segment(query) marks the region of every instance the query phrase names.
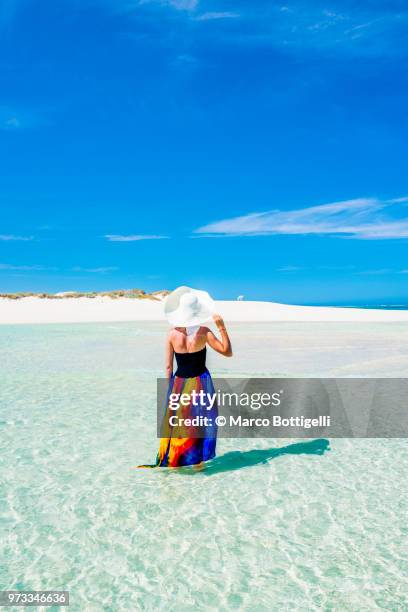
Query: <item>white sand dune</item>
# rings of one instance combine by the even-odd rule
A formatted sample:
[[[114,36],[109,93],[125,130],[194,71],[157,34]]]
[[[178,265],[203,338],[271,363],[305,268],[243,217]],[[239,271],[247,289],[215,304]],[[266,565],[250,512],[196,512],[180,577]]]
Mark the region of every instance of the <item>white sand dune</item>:
[[[164,320],[162,303],[158,301],[123,298],[113,299],[109,297],[48,299],[43,299],[36,297],[27,297],[19,299],[0,298],[0,324],[70,323],[85,322],[153,321]],[[289,321],[308,321],[377,322],[408,322],[408,311],[321,307],[297,306],[269,302],[243,301],[217,301],[217,308],[227,322],[244,321],[248,322]]]

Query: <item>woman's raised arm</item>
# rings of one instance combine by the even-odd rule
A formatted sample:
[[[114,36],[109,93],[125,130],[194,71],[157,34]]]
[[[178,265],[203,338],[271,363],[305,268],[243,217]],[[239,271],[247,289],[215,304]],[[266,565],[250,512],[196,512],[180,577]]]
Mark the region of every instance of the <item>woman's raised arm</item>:
[[[231,342],[226,329],[225,324],[221,316],[217,314],[214,314],[213,317],[215,323],[219,331],[221,336],[221,340],[218,339],[211,330],[207,328],[206,337],[208,344],[212,348],[217,352],[227,357],[231,357],[233,353],[232,352]]]

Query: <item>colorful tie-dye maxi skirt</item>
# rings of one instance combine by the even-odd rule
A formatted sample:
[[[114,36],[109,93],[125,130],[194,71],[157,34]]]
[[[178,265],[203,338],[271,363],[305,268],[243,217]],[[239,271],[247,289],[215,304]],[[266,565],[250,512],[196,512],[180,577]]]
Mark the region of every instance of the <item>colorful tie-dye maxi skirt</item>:
[[[190,378],[184,378],[173,375],[170,380],[167,395],[164,415],[160,432],[161,436],[156,461],[154,465],[144,465],[138,467],[177,467],[195,465],[212,459],[215,455],[217,431],[216,419],[218,412],[213,383],[210,375],[208,370],[199,376]],[[184,394],[183,404],[177,400]]]

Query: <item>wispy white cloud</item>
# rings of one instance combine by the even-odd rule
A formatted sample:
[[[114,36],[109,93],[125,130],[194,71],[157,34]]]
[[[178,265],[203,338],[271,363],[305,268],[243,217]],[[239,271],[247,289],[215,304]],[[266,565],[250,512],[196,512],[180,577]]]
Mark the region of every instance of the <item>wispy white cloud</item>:
[[[321,265],[314,266],[314,265],[305,267],[301,266],[286,265],[276,269],[277,272],[310,272],[323,271],[331,273],[334,272],[345,272],[349,274],[375,276],[379,275],[402,274],[408,273],[408,269],[380,268],[362,270],[358,270],[356,265],[339,266]]]
[[[199,3],[199,0],[139,0],[138,5],[154,4],[158,4],[164,6],[169,6],[177,10],[184,11],[192,11],[196,9]]]
[[[0,241],[30,241],[34,239],[34,237],[32,236],[20,236],[8,234],[0,234]]]
[[[21,120],[16,117],[10,117],[4,121],[2,125],[4,130],[5,129],[9,129],[10,130],[15,129],[19,129],[21,126]]]
[[[404,274],[408,273],[408,270],[404,269],[382,268],[378,268],[376,269],[372,269],[364,270],[356,272],[356,274],[365,275],[374,275],[372,276],[381,275],[400,274]]]
[[[232,7],[214,6],[210,6],[201,0],[84,0],[78,6],[77,10],[93,8],[98,3],[116,14],[128,15],[131,19],[142,14],[144,19],[153,19],[156,26],[160,27],[157,8],[178,13],[178,25],[182,24],[189,28],[191,21],[197,22],[228,21],[228,19],[241,17],[235,21],[242,23],[242,28],[236,27],[232,33],[229,28],[218,27],[215,35],[231,45],[276,47],[287,53],[296,53],[300,51],[307,51],[339,55],[378,56],[407,55],[407,47],[404,43],[408,27],[408,12],[386,4],[373,6],[368,3],[352,4],[333,0],[329,3],[325,0],[310,2],[303,0],[294,0],[288,4],[257,2],[234,2],[233,10],[224,10]],[[185,38],[184,43],[197,34],[190,29],[186,37],[179,33],[178,40]],[[127,32],[126,37],[139,37],[141,32],[133,33]],[[168,29],[164,20],[163,26],[167,35]]]
[[[235,18],[241,17],[239,13],[231,11],[206,11],[199,14],[197,12],[199,8],[200,4],[199,0],[139,0],[139,6],[154,4],[164,7],[169,7],[177,11],[185,13],[187,17],[195,21],[210,21]],[[125,6],[129,6],[128,2]]]
[[[281,272],[296,272],[303,271],[301,272],[314,271],[320,271],[332,273],[333,272],[347,272],[354,271],[356,267],[355,265],[346,265],[342,266],[330,265],[318,265],[304,266],[290,265],[286,265],[276,269],[276,271]]]
[[[35,129],[50,126],[54,123],[47,117],[51,109],[17,108],[6,106],[0,106],[0,130],[4,131],[17,132],[29,129]]]
[[[242,32],[233,32],[233,41],[246,45],[252,44],[275,47],[296,53],[300,50],[324,52],[329,54],[354,55],[406,55],[407,46],[398,42],[405,39],[408,26],[408,17],[407,13],[388,6],[385,2],[383,7],[372,7],[364,3],[347,7],[347,3],[331,2],[329,10],[325,1],[307,2],[303,0],[296,0],[287,5],[269,3],[248,3],[244,4],[245,12],[242,20],[245,26]]]
[[[393,273],[395,273],[396,271],[392,269],[388,268],[379,268],[377,269],[365,270],[358,272],[358,274],[367,275],[375,275],[373,276],[379,275],[383,275]],[[398,271],[397,271],[398,274],[400,272]]]
[[[130,242],[146,240],[151,240],[168,239],[168,236],[158,235],[123,235],[109,234],[104,236],[108,241],[117,242]]]
[[[17,265],[4,263],[0,263],[0,271],[38,271],[52,269],[43,266],[35,265]]]
[[[390,203],[408,203],[408,197],[400,197],[398,198],[394,198],[387,201]]]
[[[320,265],[315,268],[319,270],[330,271],[351,271],[355,269],[357,267],[353,264],[350,264],[346,265]]]
[[[293,272],[300,271],[302,268],[298,266],[288,265],[282,267],[277,269],[278,272]]]
[[[91,268],[85,268],[78,266],[72,268],[72,271],[77,272],[93,273],[102,274],[118,270],[118,267],[112,266],[101,267]]]
[[[199,2],[198,0],[164,0],[165,3],[169,4],[178,10],[194,10],[198,6]]]
[[[26,121],[22,117],[21,112],[9,107],[4,106],[0,106],[0,130],[5,131],[17,131],[23,129],[26,125]]]
[[[185,54],[180,54],[174,59],[169,62],[170,66],[177,69],[181,69],[181,68],[190,70],[195,69],[198,64],[197,60],[194,56],[190,54],[184,53]]]
[[[233,12],[226,11],[224,12],[206,12],[199,15],[193,18],[197,21],[207,21],[223,19],[236,18],[240,17],[240,14]]]
[[[208,224],[195,230],[194,234],[210,236],[239,236],[272,235],[282,234],[287,235],[308,235],[313,234],[320,235],[343,236],[362,239],[391,239],[408,237],[408,226],[407,209],[400,211],[406,201],[405,197],[392,200],[381,200],[374,198],[361,198],[337,202],[288,211],[276,210],[260,213],[253,213],[243,216],[223,220]],[[396,218],[389,216],[389,212],[400,215]]]

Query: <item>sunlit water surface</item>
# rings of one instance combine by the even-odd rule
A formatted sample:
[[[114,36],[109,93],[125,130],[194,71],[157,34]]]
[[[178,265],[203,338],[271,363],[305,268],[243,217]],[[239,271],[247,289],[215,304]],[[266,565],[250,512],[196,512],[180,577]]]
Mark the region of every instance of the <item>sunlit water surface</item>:
[[[341,440],[323,441],[268,440],[219,440],[215,463],[204,471],[138,470],[135,466],[155,459],[157,445],[155,415],[155,377],[162,374],[162,348],[165,326],[158,324],[109,324],[14,326],[0,328],[2,364],[0,412],[1,444],[1,589],[63,589],[71,591],[71,610],[247,610],[256,611],[365,610],[405,610],[407,605],[407,490],[408,456],[406,440]],[[408,325],[399,325],[275,324],[231,326],[235,357],[229,360],[211,354],[208,364],[214,375],[305,376],[406,376],[408,372]]]

